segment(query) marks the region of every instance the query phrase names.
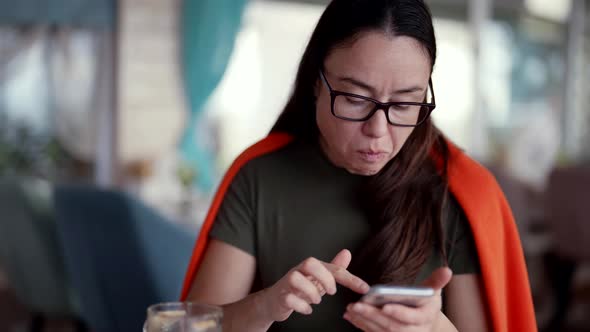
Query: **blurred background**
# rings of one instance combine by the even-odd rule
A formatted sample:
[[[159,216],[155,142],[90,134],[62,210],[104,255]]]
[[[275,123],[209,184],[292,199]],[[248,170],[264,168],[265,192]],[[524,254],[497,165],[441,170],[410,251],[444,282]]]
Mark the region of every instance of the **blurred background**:
[[[290,93],[298,62],[313,28],[328,1],[321,0],[0,0],[0,331],[139,331],[148,303],[176,300],[194,241],[217,184],[235,156],[268,133]],[[590,0],[428,0],[434,15],[439,52],[433,78],[437,99],[435,121],[445,134],[494,173],[512,205],[523,242],[539,325],[545,331],[590,331],[590,215],[587,211],[590,188]]]

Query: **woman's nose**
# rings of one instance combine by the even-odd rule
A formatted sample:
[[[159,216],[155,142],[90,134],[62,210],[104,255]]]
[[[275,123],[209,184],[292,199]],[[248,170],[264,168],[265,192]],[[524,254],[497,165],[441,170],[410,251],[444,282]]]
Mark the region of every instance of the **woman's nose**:
[[[389,124],[387,120],[386,109],[378,109],[373,115],[372,117],[365,121],[362,128],[363,132],[366,136],[377,138],[386,135],[388,132],[388,128]]]

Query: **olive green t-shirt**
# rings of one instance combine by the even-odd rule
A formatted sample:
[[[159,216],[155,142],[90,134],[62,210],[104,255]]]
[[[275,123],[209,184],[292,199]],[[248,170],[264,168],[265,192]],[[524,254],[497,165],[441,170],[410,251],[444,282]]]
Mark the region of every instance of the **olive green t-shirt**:
[[[349,249],[354,254],[369,236],[370,227],[355,195],[365,177],[351,174],[345,170],[334,166],[323,154],[318,144],[295,142],[282,149],[249,161],[236,175],[225,196],[210,234],[214,238],[236,247],[254,256],[257,262],[256,289],[270,287],[291,269],[310,256],[328,262],[343,248]],[[456,201],[452,198],[445,224],[448,262],[454,274],[479,273],[479,266],[477,255],[469,225]],[[354,327],[342,318],[348,300],[341,290],[335,296],[324,296],[321,304],[314,306],[312,315],[306,316],[294,313],[287,321],[273,324],[270,331],[355,331]],[[436,268],[443,265],[441,256],[433,253],[418,276],[418,280],[424,279]]]

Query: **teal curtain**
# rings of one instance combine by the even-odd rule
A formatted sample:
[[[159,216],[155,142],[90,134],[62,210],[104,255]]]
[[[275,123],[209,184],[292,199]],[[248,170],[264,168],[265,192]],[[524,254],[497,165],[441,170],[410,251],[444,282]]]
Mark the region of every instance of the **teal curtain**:
[[[197,124],[202,118],[203,108],[208,98],[219,83],[224,73],[234,46],[235,39],[240,28],[242,16],[247,0],[184,0],[182,11],[182,42],[183,46],[182,59],[185,88],[189,105],[190,113],[189,122],[180,147],[185,162],[196,172],[195,183],[201,190],[210,191],[214,181],[214,157],[212,152],[207,150],[196,138]]]
[[[67,25],[86,28],[105,28],[110,29],[115,25],[116,5],[116,0],[20,0],[16,1],[12,0],[0,0],[0,25],[7,25],[34,24],[48,24]]]

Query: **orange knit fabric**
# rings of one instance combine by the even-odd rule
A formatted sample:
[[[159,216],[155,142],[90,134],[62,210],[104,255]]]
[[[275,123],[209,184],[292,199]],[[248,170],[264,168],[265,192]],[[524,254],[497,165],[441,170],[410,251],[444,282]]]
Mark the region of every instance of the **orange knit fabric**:
[[[453,145],[449,143],[450,155],[448,170],[448,177],[450,189],[463,209],[471,226],[479,257],[488,313],[495,331],[514,331],[525,332],[537,330],[527,271],[520,241],[514,220],[509,205],[494,178],[487,170],[467,156]],[[245,163],[257,157],[277,150],[291,142],[293,138],[286,133],[274,133],[249,148],[238,157],[227,172],[214,198],[197,240],[184,282],[181,297],[181,301],[185,301],[208,243],[208,235],[225,194],[234,177]]]

